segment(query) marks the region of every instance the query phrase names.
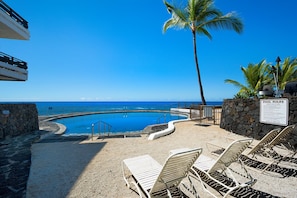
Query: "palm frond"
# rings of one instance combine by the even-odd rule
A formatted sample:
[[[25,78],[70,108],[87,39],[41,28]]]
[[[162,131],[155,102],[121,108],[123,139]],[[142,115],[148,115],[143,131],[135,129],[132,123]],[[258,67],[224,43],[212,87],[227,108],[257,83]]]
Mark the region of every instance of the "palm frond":
[[[279,87],[280,89],[284,89],[287,82],[294,81],[296,81],[297,79],[297,60],[296,58],[291,60],[288,56],[281,65],[277,65],[278,73],[278,81]]]
[[[211,34],[206,30],[208,29],[202,28],[198,28],[200,29],[196,29],[196,33],[200,35],[204,35],[207,36],[211,41],[212,37]]]
[[[241,89],[246,87],[237,81],[229,79],[226,79],[225,82],[226,83],[232,84],[237,87]]]
[[[233,30],[237,32],[238,33],[242,33],[243,29],[243,24],[239,18],[234,14],[236,13],[229,13],[223,16],[218,16],[212,19],[205,22],[206,23],[201,24],[201,26],[205,26],[209,28],[218,29],[224,29]]]
[[[165,6],[167,7],[167,11],[172,15],[170,19],[165,22],[163,26],[163,32],[165,32],[170,28],[174,28],[172,27],[179,29],[189,28],[189,24],[187,18],[187,13],[183,10],[176,7],[165,1],[164,2]]]
[[[240,88],[239,93],[248,97],[257,97],[257,95],[258,91],[262,89],[262,88],[265,84],[267,80],[266,73],[268,65],[265,60],[263,60],[257,64],[251,64],[251,63],[246,67],[241,67],[241,69],[244,75],[245,82],[246,86],[236,81],[228,79],[224,82],[230,83]]]

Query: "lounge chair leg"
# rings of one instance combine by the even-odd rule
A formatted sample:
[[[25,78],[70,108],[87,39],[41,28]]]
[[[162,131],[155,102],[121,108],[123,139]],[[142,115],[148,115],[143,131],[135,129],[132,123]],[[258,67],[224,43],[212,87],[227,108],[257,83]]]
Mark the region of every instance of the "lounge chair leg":
[[[131,181],[132,185],[133,183],[136,188],[140,197],[141,198],[142,198],[142,192],[137,183],[136,182],[132,182]]]
[[[195,198],[199,198],[199,196],[196,189],[193,184],[192,179],[191,181],[190,176],[188,176],[189,184],[190,182],[190,187],[189,187],[185,185],[184,185],[191,194],[195,196]]]
[[[167,190],[167,194],[169,198],[172,198],[170,191],[167,189],[165,190]]]
[[[193,176],[191,177],[197,180],[198,180],[202,187],[204,191],[205,191],[215,198],[217,198],[217,196],[216,196],[211,192],[207,189],[206,185],[203,181],[198,173],[193,169],[191,170],[193,170],[195,174],[194,174],[196,177]],[[195,188],[194,187],[194,186],[191,180],[190,179],[190,174],[189,176],[189,180],[191,181],[191,185],[193,185],[193,187],[191,188],[195,189],[196,194],[197,198],[199,198],[199,197]]]

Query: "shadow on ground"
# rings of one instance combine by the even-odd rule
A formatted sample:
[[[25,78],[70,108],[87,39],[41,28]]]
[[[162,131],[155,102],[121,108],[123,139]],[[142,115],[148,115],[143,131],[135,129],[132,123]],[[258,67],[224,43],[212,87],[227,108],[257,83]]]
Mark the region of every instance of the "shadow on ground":
[[[297,170],[293,168],[289,168],[280,166],[276,164],[272,164],[265,170],[271,172],[280,174],[283,177],[297,177]],[[269,164],[262,162],[258,161],[249,157],[245,155],[241,155],[240,158],[244,163],[245,165],[259,170],[261,171]],[[292,163],[297,164],[297,159],[295,158],[290,158],[286,157],[288,158],[282,158],[282,161],[286,161]],[[224,148],[213,151],[216,155],[220,155],[224,150]]]
[[[58,136],[54,135],[41,140],[32,145],[32,160],[29,178],[27,185],[27,192],[26,197],[34,198],[35,197],[67,197],[67,196],[80,176],[92,160],[106,144],[105,142],[95,143],[81,143],[88,137],[84,136]]]

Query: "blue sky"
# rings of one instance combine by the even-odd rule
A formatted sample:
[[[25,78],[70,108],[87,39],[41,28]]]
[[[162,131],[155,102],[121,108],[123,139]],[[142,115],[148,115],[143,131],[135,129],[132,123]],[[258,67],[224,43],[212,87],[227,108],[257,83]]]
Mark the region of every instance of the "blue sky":
[[[193,55],[192,36],[190,30],[180,30],[170,29],[163,35],[162,28],[165,21],[170,18],[162,0],[127,0],[123,1],[97,0],[80,1],[76,0],[34,0],[30,1],[10,0],[4,1],[29,22],[30,41],[0,39],[0,51],[28,62],[29,76],[27,82],[15,82],[1,81],[0,92],[0,101],[149,101],[201,101]],[[199,62],[206,101],[221,101],[227,98],[232,98],[239,90],[232,85],[225,84],[224,80],[228,78],[244,83],[243,76],[240,67],[245,67],[250,63],[257,63],[264,59],[274,64],[277,55],[283,60],[287,57],[295,58],[297,50],[297,24],[294,15],[297,5],[297,0],[215,0],[215,6],[225,13],[235,11],[244,23],[244,30],[241,35],[229,30],[209,30],[214,38],[210,40],[204,36],[198,36],[197,42]]]

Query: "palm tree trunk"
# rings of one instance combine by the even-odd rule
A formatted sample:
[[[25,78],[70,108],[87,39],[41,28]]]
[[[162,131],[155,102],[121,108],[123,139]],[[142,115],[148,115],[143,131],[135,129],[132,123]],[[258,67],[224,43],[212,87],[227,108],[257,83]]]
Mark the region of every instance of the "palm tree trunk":
[[[200,89],[200,93],[201,97],[202,105],[206,105],[206,101],[205,101],[203,89],[202,82],[200,74],[200,71],[198,61],[196,42],[196,32],[194,31],[192,31],[193,37],[194,54],[194,55],[196,67],[198,78],[198,82]]]

